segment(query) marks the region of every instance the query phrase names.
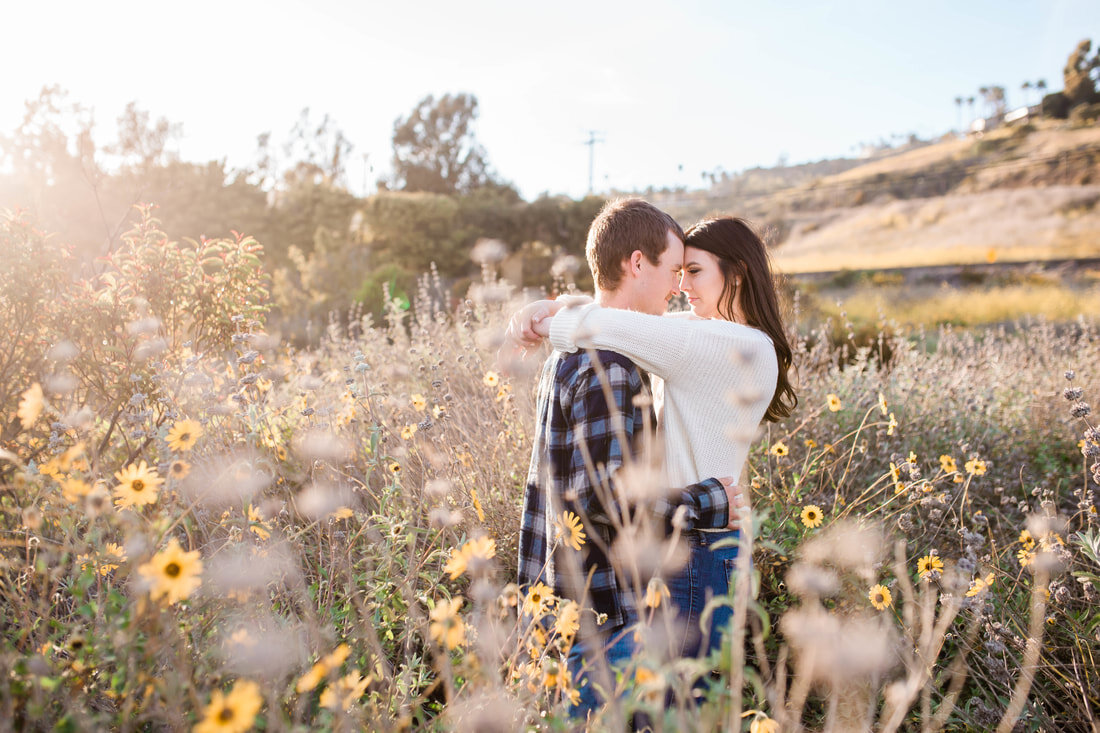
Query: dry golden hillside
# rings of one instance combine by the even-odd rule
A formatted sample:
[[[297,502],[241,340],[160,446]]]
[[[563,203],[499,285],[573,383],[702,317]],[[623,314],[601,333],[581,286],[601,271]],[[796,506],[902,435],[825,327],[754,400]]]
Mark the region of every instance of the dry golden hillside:
[[[799,185],[754,195],[737,195],[736,184],[668,197],[658,203],[686,223],[714,212],[746,216],[767,232],[778,267],[790,273],[823,271],[1100,256],[1100,126],[1073,128],[1064,123],[1040,122],[1028,126],[999,128],[983,136],[953,137],[880,156],[861,165]]]

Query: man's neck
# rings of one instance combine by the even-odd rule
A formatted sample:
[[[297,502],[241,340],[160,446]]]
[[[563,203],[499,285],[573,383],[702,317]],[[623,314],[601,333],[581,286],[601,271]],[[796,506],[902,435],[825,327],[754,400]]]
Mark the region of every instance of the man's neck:
[[[595,300],[601,307],[608,308],[613,308],[629,310],[635,310],[632,306],[631,300],[625,288],[621,288],[615,291],[611,291],[596,289]]]

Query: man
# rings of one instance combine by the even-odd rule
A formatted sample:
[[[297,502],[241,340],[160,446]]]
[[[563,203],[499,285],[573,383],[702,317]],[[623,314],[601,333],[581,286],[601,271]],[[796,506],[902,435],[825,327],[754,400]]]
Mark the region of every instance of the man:
[[[643,373],[628,358],[610,351],[564,353],[555,351],[544,364],[538,391],[535,440],[525,491],[519,546],[519,582],[525,590],[545,582],[556,595],[589,605],[597,614],[597,633],[582,634],[573,646],[568,662],[582,699],[575,709],[582,716],[599,702],[593,685],[579,675],[587,655],[599,659],[601,650],[610,665],[631,657],[634,643],[630,628],[637,620],[636,598],[647,580],[615,560],[616,544],[625,528],[636,526],[639,512],[647,512],[662,524],[662,532],[678,529],[715,529],[729,526],[736,491],[733,478],[712,478],[676,491],[661,491],[652,499],[628,499],[622,469],[631,467],[635,445],[653,421]],[[678,293],[678,279],[684,252],[682,228],[670,217],[642,199],[631,198],[608,202],[590,226],[586,252],[596,288],[596,300],[603,306],[659,314],[665,312],[669,299]],[[576,530],[577,520],[583,524],[584,542]]]

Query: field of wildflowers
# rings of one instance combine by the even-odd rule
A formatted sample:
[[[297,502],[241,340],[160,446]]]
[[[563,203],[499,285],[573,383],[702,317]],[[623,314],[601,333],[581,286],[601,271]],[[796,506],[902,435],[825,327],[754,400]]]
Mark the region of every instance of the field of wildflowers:
[[[393,307],[382,324],[355,315],[332,322],[315,348],[296,348],[265,329],[268,296],[261,244],[249,238],[168,242],[146,208],[120,247],[77,280],[67,250],[19,214],[0,217],[0,396],[0,596],[0,717],[16,729],[373,730],[568,730],[577,688],[562,661],[579,629],[597,620],[582,606],[538,586],[521,593],[514,583],[520,504],[531,444],[533,379],[521,371],[507,377],[493,359],[512,296],[486,261],[484,279],[457,310],[447,308],[442,286],[428,274],[410,308]],[[1100,345],[1095,322],[1023,320],[998,329],[914,331],[883,321],[874,339],[856,339],[844,320],[802,324],[795,313],[800,407],[787,422],[763,428],[750,462],[753,552],[743,554],[735,597],[711,601],[735,606],[731,642],[715,659],[669,661],[659,653],[672,629],[662,581],[638,575],[642,652],[625,673],[593,677],[618,695],[588,725],[615,731],[636,714],[658,730],[1090,730],[1100,702],[1097,501],[1100,443],[1087,400],[1096,396]],[[590,541],[576,516],[566,515],[555,541],[576,550]]]

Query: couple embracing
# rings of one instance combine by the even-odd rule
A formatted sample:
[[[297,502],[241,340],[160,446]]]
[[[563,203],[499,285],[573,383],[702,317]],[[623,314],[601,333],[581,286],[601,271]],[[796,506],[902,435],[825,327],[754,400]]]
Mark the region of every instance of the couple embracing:
[[[602,702],[600,690],[609,690],[607,670],[628,661],[646,637],[634,631],[646,610],[643,595],[668,589],[678,631],[672,634],[671,653],[684,657],[702,656],[716,649],[732,615],[728,605],[703,614],[708,599],[730,593],[740,521],[748,503],[737,483],[759,422],[789,416],[797,401],[788,378],[792,353],[780,318],[778,301],[764,243],[742,219],[707,219],[684,232],[673,218],[639,198],[610,201],[591,224],[585,251],[597,293],[593,302],[537,301],[514,315],[508,332],[513,344],[529,348],[547,337],[555,348],[540,373],[533,453],[525,490],[519,542],[519,583],[526,588],[540,583],[594,611],[570,651],[567,665],[581,696],[574,712],[582,718]],[[654,425],[662,459],[650,476],[660,490],[638,489],[641,444]],[[676,567],[638,560],[654,545],[668,545],[671,539],[687,545],[687,560]],[[668,301],[683,291],[692,311],[666,314]],[[569,542],[562,524],[584,532],[586,543]],[[655,529],[649,538],[638,528],[647,522]],[[605,670],[604,680],[590,678],[597,669]]]

